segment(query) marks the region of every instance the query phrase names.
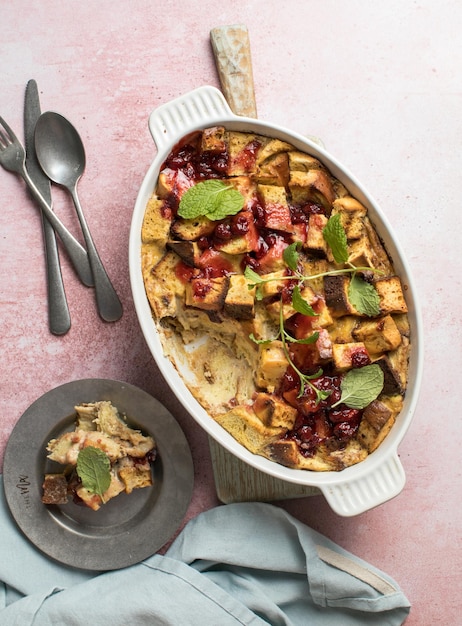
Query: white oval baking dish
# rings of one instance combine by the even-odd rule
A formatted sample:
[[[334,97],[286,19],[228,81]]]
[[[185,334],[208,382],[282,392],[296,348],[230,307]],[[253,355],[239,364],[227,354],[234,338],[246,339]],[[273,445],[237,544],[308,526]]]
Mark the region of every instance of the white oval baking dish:
[[[416,407],[421,381],[423,365],[422,325],[414,284],[405,257],[384,214],[363,186],[331,155],[322,147],[298,134],[279,126],[251,118],[236,116],[231,110],[221,92],[214,87],[203,86],[154,110],[149,119],[149,128],[157,148],[157,154],[145,177],[138,194],[132,219],[129,246],[129,263],[131,287],[136,311],[144,337],[159,369],[177,398],[202,428],[228,451],[251,466],[267,474],[291,483],[317,487],[337,514],[344,516],[354,516],[385,502],[401,493],[405,483],[405,473],[398,456],[398,447],[408,429]],[[369,215],[384,243],[402,280],[405,289],[411,327],[411,354],[409,368],[409,382],[403,408],[392,430],[376,451],[365,460],[340,472],[316,472],[292,469],[251,453],[210,417],[189,391],[174,366],[164,354],[145,291],[141,269],[141,228],[146,205],[155,187],[160,167],[173,147],[181,138],[194,130],[203,129],[220,123],[229,129],[254,132],[284,140],[320,159],[334,175],[348,188],[352,195],[368,207]]]

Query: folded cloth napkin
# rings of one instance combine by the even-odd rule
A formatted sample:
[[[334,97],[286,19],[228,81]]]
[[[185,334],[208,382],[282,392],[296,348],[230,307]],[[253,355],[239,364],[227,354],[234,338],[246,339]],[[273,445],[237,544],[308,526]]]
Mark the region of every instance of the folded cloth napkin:
[[[262,503],[243,503],[224,505],[203,513],[188,523],[164,556],[158,554],[125,569],[99,573],[74,569],[55,562],[36,549],[20,532],[10,514],[4,498],[2,481],[0,475],[0,625],[5,626],[48,626],[62,624],[67,626],[110,625],[159,626],[263,626],[316,626],[401,625],[409,614],[410,604],[394,580],[382,572],[344,550],[320,534],[298,521],[279,507]]]

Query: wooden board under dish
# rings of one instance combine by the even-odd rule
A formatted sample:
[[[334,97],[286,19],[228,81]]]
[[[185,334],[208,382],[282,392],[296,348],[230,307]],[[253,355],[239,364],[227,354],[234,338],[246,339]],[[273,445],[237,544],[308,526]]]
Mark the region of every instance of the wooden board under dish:
[[[268,475],[248,465],[229,452],[209,436],[209,443],[216,490],[219,500],[225,504],[237,502],[262,501],[263,502],[305,497],[320,494],[319,490],[315,487],[294,484]]]

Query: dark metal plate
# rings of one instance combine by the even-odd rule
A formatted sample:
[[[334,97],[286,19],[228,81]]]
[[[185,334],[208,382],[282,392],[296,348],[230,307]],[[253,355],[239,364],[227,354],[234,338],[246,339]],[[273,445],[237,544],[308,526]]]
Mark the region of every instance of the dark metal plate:
[[[179,425],[165,407],[144,391],[124,382],[100,379],[86,379],[65,384],[50,391],[33,403],[21,417],[14,428],[6,447],[3,472],[6,499],[16,523],[32,543],[55,560],[74,567],[98,571],[122,568],[134,564],[155,553],[171,538],[182,522],[192,495],[194,476],[193,464],[189,446]],[[159,453],[153,465],[153,486],[117,496],[96,512],[71,502],[65,505],[44,505],[41,501],[44,474],[61,466],[46,459],[46,445],[50,439],[75,428],[75,405],[109,399],[127,418],[128,424],[155,438]]]

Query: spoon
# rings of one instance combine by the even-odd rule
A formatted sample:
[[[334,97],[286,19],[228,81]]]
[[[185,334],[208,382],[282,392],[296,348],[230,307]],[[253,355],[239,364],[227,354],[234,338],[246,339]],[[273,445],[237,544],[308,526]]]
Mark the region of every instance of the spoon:
[[[109,322],[116,321],[122,316],[122,305],[108,276],[97,251],[84,216],[77,192],[77,184],[84,172],[86,161],[84,147],[78,132],[68,120],[59,114],[51,111],[42,114],[38,119],[35,130],[35,147],[38,160],[43,170],[52,181],[68,190],[73,200],[81,226],[94,279],[96,300],[98,311],[102,319]]]

